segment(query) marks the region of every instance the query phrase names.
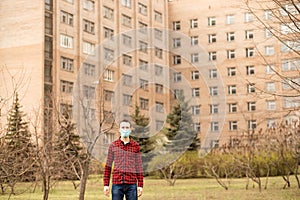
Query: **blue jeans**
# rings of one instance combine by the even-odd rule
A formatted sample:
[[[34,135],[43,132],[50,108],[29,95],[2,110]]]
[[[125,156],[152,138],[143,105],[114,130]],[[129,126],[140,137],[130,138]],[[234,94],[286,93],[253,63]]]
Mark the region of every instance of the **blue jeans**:
[[[112,187],[112,200],[123,200],[124,196],[126,197],[126,200],[137,200],[137,185],[135,184],[113,184]]]

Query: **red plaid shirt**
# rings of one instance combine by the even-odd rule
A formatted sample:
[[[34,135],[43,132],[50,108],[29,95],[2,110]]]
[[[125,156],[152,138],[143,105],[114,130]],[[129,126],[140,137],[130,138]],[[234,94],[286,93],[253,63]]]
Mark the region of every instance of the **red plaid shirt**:
[[[131,139],[129,143],[125,144],[120,138],[110,144],[108,151],[107,159],[104,172],[104,176],[103,180],[104,182],[104,186],[109,186],[110,179],[112,166],[114,161],[114,166],[112,178],[112,184],[133,184],[137,183],[139,187],[143,187],[143,175],[142,162],[140,152],[140,148],[139,144],[135,141]]]

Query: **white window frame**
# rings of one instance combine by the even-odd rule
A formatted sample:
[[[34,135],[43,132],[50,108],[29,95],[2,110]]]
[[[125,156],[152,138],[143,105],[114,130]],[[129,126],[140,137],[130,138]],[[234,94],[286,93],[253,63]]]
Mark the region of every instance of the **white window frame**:
[[[235,16],[232,14],[228,15],[226,15],[226,24],[228,25],[236,23],[235,22]]]
[[[60,46],[66,48],[72,49],[73,47],[73,38],[74,37],[70,36],[64,34],[60,34]]]

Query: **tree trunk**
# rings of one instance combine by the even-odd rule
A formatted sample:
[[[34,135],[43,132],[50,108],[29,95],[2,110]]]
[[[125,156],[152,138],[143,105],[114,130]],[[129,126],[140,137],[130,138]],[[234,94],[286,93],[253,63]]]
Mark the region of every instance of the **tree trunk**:
[[[79,200],[84,200],[85,196],[86,186],[89,173],[89,169],[90,161],[91,160],[89,156],[86,161],[83,163],[82,174],[80,180],[80,187],[79,196]]]

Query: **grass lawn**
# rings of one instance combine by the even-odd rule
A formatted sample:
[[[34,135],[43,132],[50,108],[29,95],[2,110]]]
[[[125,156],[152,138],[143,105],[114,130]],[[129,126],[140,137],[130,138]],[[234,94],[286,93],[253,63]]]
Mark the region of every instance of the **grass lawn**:
[[[232,179],[228,190],[223,189],[214,179],[189,179],[177,180],[175,186],[169,186],[165,180],[145,178],[145,185],[143,195],[139,200],[300,200],[300,189],[297,188],[296,182],[294,177],[291,177],[291,188],[286,189],[282,189],[284,183],[281,177],[273,177],[269,179],[268,189],[261,192],[259,192],[257,186],[253,189],[252,184],[249,190],[245,190],[246,179]],[[51,191],[49,196],[49,200],[74,200],[78,199],[78,190],[74,190],[71,182],[68,181],[64,182],[57,182]],[[111,199],[104,196],[102,190],[103,190],[102,179],[100,176],[92,176],[88,182],[86,194],[86,200],[109,200]],[[10,198],[12,200],[42,200],[42,194],[40,185],[38,185],[36,190],[34,193],[30,192],[34,186],[34,185],[27,183],[22,183],[17,186],[17,192],[24,191],[27,187],[29,191],[25,191],[21,194],[15,195]],[[0,200],[8,200],[8,195],[0,195]]]

